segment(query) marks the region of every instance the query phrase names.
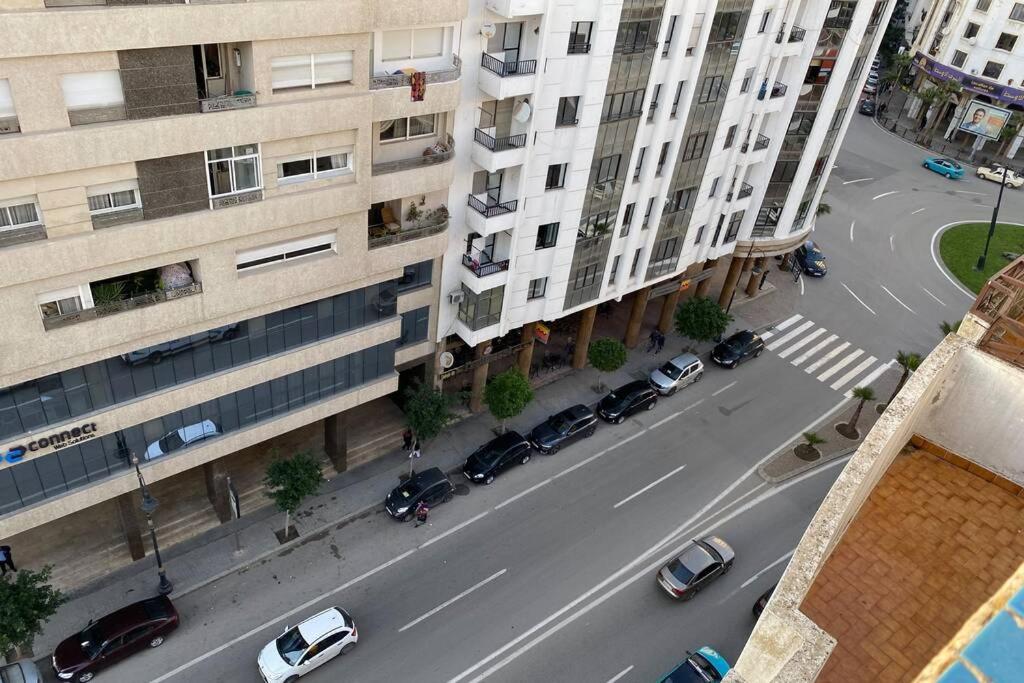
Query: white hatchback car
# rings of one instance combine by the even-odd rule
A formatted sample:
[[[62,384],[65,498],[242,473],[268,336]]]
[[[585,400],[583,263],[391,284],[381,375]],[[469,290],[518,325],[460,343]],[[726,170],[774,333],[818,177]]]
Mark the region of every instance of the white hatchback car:
[[[309,618],[293,627],[286,627],[282,635],[265,646],[258,656],[258,666],[263,680],[269,683],[291,683],[340,654],[346,654],[354,648],[358,640],[358,634],[354,622],[347,612],[337,607],[332,607]]]

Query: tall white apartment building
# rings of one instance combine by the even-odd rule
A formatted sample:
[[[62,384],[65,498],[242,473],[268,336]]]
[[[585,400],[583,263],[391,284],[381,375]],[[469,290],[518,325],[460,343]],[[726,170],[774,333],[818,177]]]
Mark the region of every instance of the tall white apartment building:
[[[469,16],[461,28],[462,96],[456,113],[455,144],[460,151],[450,201],[452,224],[442,277],[438,341],[452,334],[482,355],[492,339],[524,327],[523,341],[532,339],[532,324],[580,314],[575,364],[583,364],[596,304],[634,297],[626,343],[633,346],[648,299],[664,294],[662,325],[667,325],[686,278],[706,295],[712,267],[732,256],[721,301],[726,306],[743,271],[771,256],[788,252],[807,237],[828,175],[892,7],[886,0],[723,0],[713,1],[653,0],[470,0]],[[477,408],[485,372],[475,371],[473,386]]]

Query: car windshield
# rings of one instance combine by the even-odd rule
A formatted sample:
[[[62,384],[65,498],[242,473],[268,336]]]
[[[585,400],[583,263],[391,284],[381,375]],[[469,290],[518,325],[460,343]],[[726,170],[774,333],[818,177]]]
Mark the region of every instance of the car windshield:
[[[572,424],[571,418],[564,414],[558,414],[551,417],[549,421],[550,426],[558,433],[564,433],[568,431]]]
[[[715,680],[702,672],[692,659],[688,659],[681,664],[671,673],[661,683],[709,683]]]
[[[742,339],[738,338],[731,338],[726,340],[723,344],[726,349],[734,352],[738,352],[742,350],[744,343]]]
[[[97,626],[93,625],[83,630],[80,634],[79,641],[83,651],[89,659],[95,659],[102,649],[103,635]]]
[[[160,448],[163,453],[169,453],[184,446],[184,442],[180,437],[177,432],[172,432],[159,440],[158,443]]]
[[[678,558],[670,562],[667,567],[674,577],[680,581],[683,585],[687,585],[694,576],[694,573],[685,567]]]
[[[398,488],[399,495],[404,499],[408,499],[418,494],[422,489],[416,482],[411,481]]]
[[[308,648],[308,644],[301,635],[297,627],[286,632],[276,640],[277,649],[282,658],[291,666],[295,666],[306,649]]]
[[[681,376],[683,369],[670,362],[666,362],[660,369],[661,372],[672,380],[676,380]]]
[[[485,465],[490,464],[497,460],[499,454],[498,451],[491,449],[486,446],[479,449],[469,458]]]

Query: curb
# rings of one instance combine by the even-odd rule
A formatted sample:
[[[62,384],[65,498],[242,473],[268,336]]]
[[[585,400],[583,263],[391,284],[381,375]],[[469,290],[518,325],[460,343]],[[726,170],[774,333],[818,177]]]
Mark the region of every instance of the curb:
[[[764,466],[758,467],[758,475],[769,484],[777,484],[787,480],[821,465],[853,453],[859,448],[859,444],[856,446],[850,447],[822,457],[815,461],[807,463],[780,476],[771,476],[764,473]]]

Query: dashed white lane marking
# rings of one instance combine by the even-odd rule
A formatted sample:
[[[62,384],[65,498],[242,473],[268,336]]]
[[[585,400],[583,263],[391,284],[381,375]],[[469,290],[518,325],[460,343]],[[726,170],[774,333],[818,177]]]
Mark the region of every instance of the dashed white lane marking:
[[[854,240],[854,233],[855,221],[851,221],[850,229],[849,231],[850,241],[853,242]]]
[[[779,353],[779,358],[786,358],[802,348],[815,339],[827,331],[823,328],[818,328],[806,336]]]
[[[651,425],[648,429],[654,429],[672,420],[704,402],[705,399],[700,399],[689,406],[666,417]]]
[[[549,478],[540,482],[494,506],[495,511],[514,502],[553,481],[553,478]]]
[[[890,235],[890,239],[889,240],[891,252],[895,253],[894,252],[894,235]]]
[[[567,475],[576,470],[603,456],[609,452],[647,433],[648,429],[644,428],[638,432],[617,442],[613,445],[595,454],[551,477],[552,480],[557,479],[563,476]]]
[[[741,589],[745,588],[754,582],[764,574],[779,564],[789,559],[795,553],[795,548],[779,558],[752,576],[740,586]]]
[[[890,363],[881,365],[860,381],[858,386],[869,386],[882,374],[891,367],[894,361],[890,361]],[[852,389],[844,393],[846,398],[852,398]]]
[[[926,208],[921,208],[912,212],[911,211],[911,215],[914,215],[918,213],[922,212],[926,210]]]
[[[827,354],[804,369],[806,373],[812,373],[850,346],[850,342],[843,342],[841,345],[832,350]]]
[[[439,612],[464,597],[503,575],[507,572],[507,568],[499,571],[462,592],[397,630],[403,632]]]
[[[712,398],[722,393],[732,387],[736,385],[739,381],[733,381],[733,382],[719,389],[712,393]]]
[[[860,349],[854,349],[851,353],[841,359],[834,365],[826,370],[817,377],[818,381],[823,381],[835,374],[858,357],[862,355],[863,351]]]
[[[633,669],[635,665],[631,665],[610,679],[607,683],[615,683],[621,679]]]
[[[974,195],[984,195],[987,193],[973,191],[955,190],[953,191],[956,193],[958,193]]]
[[[877,360],[874,356],[870,356],[854,368],[834,382],[831,386],[831,389],[838,390],[870,367]]]
[[[875,179],[871,177],[866,177],[868,178],[863,178],[846,181],[842,183],[844,185],[853,184],[873,180]]]
[[[778,347],[787,343],[798,336],[806,330],[814,325],[813,321],[807,320],[799,326],[795,328],[766,346],[767,350],[771,351]]]
[[[846,291],[852,296],[865,308],[873,315],[877,315],[875,311],[872,309],[851,290],[848,286],[841,282],[841,284]]]
[[[427,547],[432,544],[439,541],[448,536],[460,530],[487,515],[491,511],[486,511],[479,514],[439,535],[428,540],[419,546],[417,547],[420,549]]]
[[[830,344],[838,338],[836,334],[831,334],[824,340],[820,342],[810,349],[795,359],[791,361],[791,365],[798,366],[803,362]]]
[[[873,197],[871,201],[874,201],[884,197],[896,194],[900,191],[894,190],[888,192],[882,193]]]
[[[911,313],[916,315],[916,313],[906,304],[901,300],[892,292],[884,285],[880,284],[881,288],[891,297],[904,308]]]
[[[686,465],[684,464],[659,478],[614,505],[612,509],[616,509],[633,499],[649,490],[658,484],[664,481],[684,469]]]
[[[946,304],[926,288],[922,286],[922,290],[941,305],[946,307]]]

